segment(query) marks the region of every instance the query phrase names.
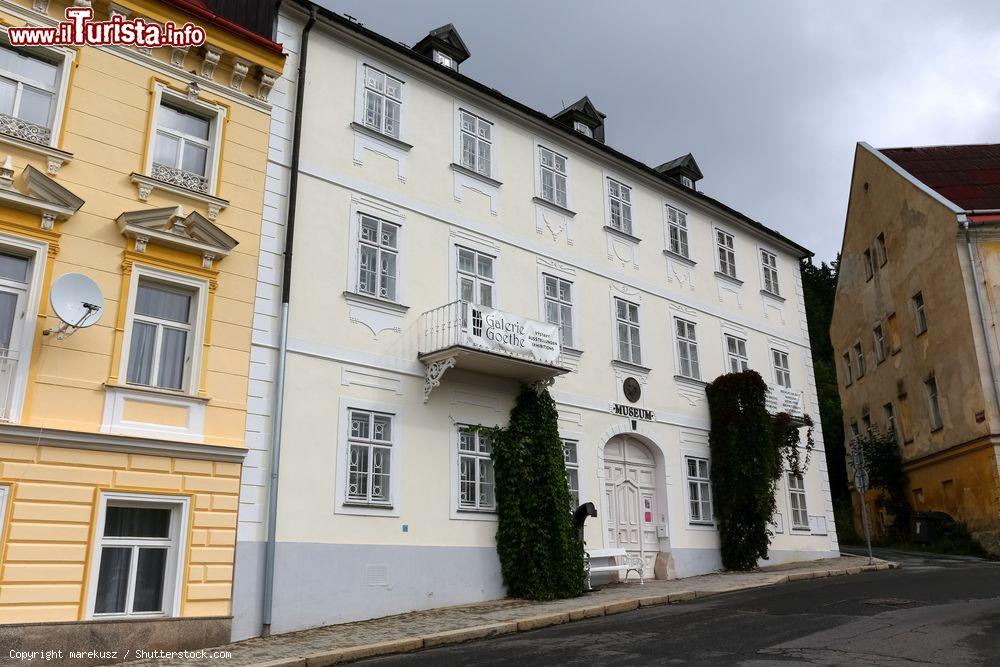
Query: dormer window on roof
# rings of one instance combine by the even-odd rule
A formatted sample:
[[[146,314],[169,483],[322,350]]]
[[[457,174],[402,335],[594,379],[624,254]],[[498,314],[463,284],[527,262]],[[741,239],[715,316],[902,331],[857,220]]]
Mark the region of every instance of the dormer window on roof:
[[[590,100],[585,96],[573,104],[567,107],[553,116],[554,120],[588,137],[604,143],[604,126],[605,114],[599,112]]]
[[[696,189],[696,184],[703,176],[703,175],[692,154],[688,154],[670,161],[662,164],[655,168],[657,172],[675,181],[686,188]]]
[[[449,23],[431,31],[416,44],[412,47],[413,51],[430,58],[436,63],[453,70],[458,71],[459,65],[471,55],[453,24]]]

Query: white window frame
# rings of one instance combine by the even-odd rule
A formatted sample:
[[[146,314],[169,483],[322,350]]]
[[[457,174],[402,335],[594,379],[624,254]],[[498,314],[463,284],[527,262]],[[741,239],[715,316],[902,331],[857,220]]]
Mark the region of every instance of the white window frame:
[[[9,389],[8,421],[12,423],[20,423],[22,415],[36,335],[37,325],[48,253],[48,244],[17,236],[0,233],[0,250],[11,254],[23,256],[29,260],[27,275],[28,282],[20,309],[23,315],[16,320],[14,326],[16,331],[12,331],[12,340],[15,334],[19,337],[17,367]]]
[[[356,123],[375,135],[383,137],[391,141],[405,142],[407,135],[408,79],[396,70],[376,61],[368,59],[359,59],[357,65],[355,119]],[[382,120],[381,126],[377,128],[366,123],[367,78],[366,69],[369,68],[400,82],[400,97],[398,101],[400,105],[399,130],[398,135],[393,135],[385,132],[385,108],[383,103]]]
[[[928,324],[926,316],[926,303],[921,290],[913,294],[910,300],[911,306],[911,310],[913,314],[916,332],[918,336],[926,332],[928,328]],[[919,305],[917,300],[919,297]]]
[[[160,618],[178,617],[180,613],[184,576],[187,559],[187,538],[190,522],[190,497],[186,496],[104,491],[99,498],[94,547],[91,554],[90,567],[91,576],[88,590],[85,620]],[[125,546],[148,538],[105,538],[103,534],[109,502],[114,505],[166,508],[172,509],[168,559],[164,580],[164,611],[115,614],[95,614],[94,610],[99,582],[100,563],[104,546],[115,546],[119,539],[126,540],[120,543]],[[135,572],[133,556],[133,566],[130,570],[130,581],[134,580]],[[150,544],[156,542],[157,546],[165,540],[150,538]],[[128,598],[132,598],[132,586],[130,582]]]
[[[157,82],[154,86],[150,127],[146,141],[145,163],[143,173],[152,179],[153,161],[158,132],[161,106],[164,98],[172,105],[210,120],[209,143],[210,147],[207,154],[206,173],[204,177],[208,185],[207,194],[191,190],[195,196],[216,196],[219,177],[222,136],[227,111],[225,107],[194,99],[161,83]]]
[[[804,474],[797,475],[789,471],[785,476],[785,480],[788,493],[789,523],[792,531],[799,532],[811,532],[809,521],[807,495]],[[805,515],[805,523],[801,524],[796,521],[796,509]],[[799,496],[801,501],[801,506],[796,508],[792,496]],[[798,483],[793,487],[793,479],[798,480]]]
[[[936,431],[943,427],[943,420],[940,407],[939,390],[935,376],[931,376],[924,381],[925,390],[928,402],[930,431]]]
[[[880,267],[885,265],[888,260],[884,232],[880,232],[876,237],[875,242],[876,258]]]
[[[365,298],[376,299],[385,303],[402,305],[406,303],[407,285],[404,279],[407,254],[407,231],[402,212],[393,207],[372,201],[353,201],[349,210],[348,257],[348,270],[346,276],[345,291]],[[397,226],[396,298],[392,300],[379,298],[359,291],[360,262],[359,257],[361,216],[371,217]]]
[[[893,438],[898,440],[899,432],[896,422],[895,407],[891,401],[883,404],[883,416],[886,434],[892,434]]]
[[[748,343],[746,338],[729,332],[723,332],[723,347],[725,362],[725,372],[730,373],[742,372],[750,369]],[[730,350],[730,341],[733,341],[736,351]],[[741,368],[733,369],[734,361]],[[742,344],[742,354],[740,351],[740,344]]]
[[[540,275],[541,321],[551,324],[555,324],[559,327],[560,347],[573,349],[576,342],[577,334],[576,324],[577,320],[576,313],[576,285],[574,281],[566,277],[543,271]],[[570,313],[570,333],[568,342],[563,340],[564,329],[563,306],[568,306]],[[550,301],[556,303],[559,308],[559,322],[551,322],[548,317],[548,305]],[[559,283],[566,283],[570,286],[571,296],[569,302],[559,297]],[[553,298],[548,295],[547,284],[550,279],[556,281],[557,296]]]
[[[672,328],[675,341],[675,351],[677,355],[676,373],[678,377],[701,381],[701,361],[697,337],[697,323],[689,319],[675,316],[672,322]],[[683,338],[678,330],[678,325],[682,323],[685,325],[685,330],[689,325],[693,332],[693,337],[689,337],[689,332],[685,331]],[[691,373],[685,373],[682,364],[683,357],[687,357]],[[690,350],[694,351],[693,358]]]
[[[198,391],[202,366],[202,361],[207,314],[207,307],[209,286],[206,280],[145,265],[134,263],[129,286],[127,310],[119,373],[119,379],[122,386],[139,389],[146,389],[176,395],[196,395]],[[180,390],[165,389],[153,386],[127,384],[127,371],[135,316],[134,312],[140,278],[192,292],[190,334],[188,338],[189,359],[185,373],[185,379]]]
[[[456,244],[456,261],[454,271],[454,277],[455,289],[459,300],[462,300],[461,282],[464,278],[472,281],[472,293],[473,299],[467,302],[486,308],[497,309],[497,271],[498,257],[492,253],[483,252],[463,244]],[[473,253],[473,261],[475,269],[473,273],[460,269],[460,258],[462,251]],[[491,259],[492,277],[488,278],[479,274],[479,257],[487,257]],[[490,286],[491,304],[480,303],[483,285]]]
[[[498,133],[496,120],[470,105],[455,103],[455,132],[454,163],[460,166],[474,175],[498,181]],[[484,123],[490,125],[490,138],[488,142],[490,146],[490,159],[489,170],[484,172],[479,169],[479,156],[477,143],[476,166],[471,168],[464,162],[463,137],[465,133],[463,122],[463,113],[474,117],[477,123]],[[480,140],[477,132],[477,141]]]
[[[536,140],[534,144],[534,152],[533,156],[534,164],[535,193],[538,200],[556,208],[567,211],[572,209],[572,200],[570,184],[571,180],[572,160],[568,152],[549,142]],[[544,196],[542,184],[542,151],[548,151],[564,158],[565,164],[566,202],[560,203],[555,199],[549,199]]]
[[[571,502],[571,511],[575,511],[582,501],[581,488],[580,481],[581,477],[580,470],[580,454],[579,439],[563,437],[561,438],[564,456],[564,462],[567,473],[567,484],[570,490]],[[570,478],[570,471],[576,472],[576,485],[575,490]],[[572,448],[574,460],[571,461],[568,452],[568,448]],[[576,495],[575,502],[573,498],[574,490]]]
[[[392,453],[393,439],[397,426],[394,414],[352,407],[347,412],[349,430],[347,451],[348,455],[347,482],[347,503],[373,507],[391,507],[394,500],[392,493],[392,479],[397,473],[392,465]],[[352,450],[357,447],[365,449],[368,465],[363,473],[365,480],[364,498],[351,492],[352,464]],[[385,501],[377,499],[372,494],[376,485],[374,464],[376,448],[388,455],[389,466]],[[354,415],[364,416],[367,421],[368,437],[356,436],[353,431]],[[380,418],[387,420],[389,427],[389,439],[380,439],[375,437],[376,420]]]
[[[6,535],[6,510],[8,501],[10,486],[8,485],[0,485],[0,535]]]
[[[687,213],[669,204],[665,204],[666,236],[666,248],[670,253],[690,260],[690,229],[687,223]],[[674,239],[675,229],[677,238],[677,250],[674,249]],[[670,219],[673,214],[673,220]]]
[[[593,129],[589,126],[578,120],[573,121],[573,129],[581,134],[590,138],[593,138]]]
[[[405,419],[402,405],[359,399],[341,395],[338,406],[339,424],[337,440],[337,449],[332,477],[335,481],[334,514],[399,517],[402,510],[401,479],[404,474],[403,461],[404,449],[403,444]],[[390,456],[389,504],[377,503],[363,503],[349,498],[349,482],[351,430],[350,415],[351,410],[390,415],[392,419],[392,435]]]
[[[683,471],[685,482],[684,486],[685,490],[686,512],[689,526],[715,527],[714,506],[711,485],[711,463],[708,456],[691,453],[684,453],[682,460]],[[710,515],[707,519],[703,516],[695,517],[692,512],[692,505],[695,501],[691,493],[691,483],[697,484],[699,491],[699,512],[701,512],[701,505],[705,502],[703,494],[707,489],[707,501]],[[705,464],[707,474],[704,478],[700,476],[692,477],[688,466],[690,461],[695,461],[697,468],[701,462]]]
[[[472,452],[461,449],[460,442],[461,434],[463,430],[476,428],[478,425],[465,422],[456,422],[452,428],[454,435],[454,449],[455,453],[452,460],[455,472],[455,480],[454,505],[456,514],[460,517],[475,515],[483,515],[495,519],[497,509],[495,468],[493,472],[493,507],[482,507],[479,503],[479,490],[481,482],[479,478],[479,462],[483,460],[490,461],[490,467],[494,466],[490,455],[479,452],[479,443],[482,432],[474,432],[476,451]],[[475,506],[463,505],[461,499],[461,458],[470,458],[476,460]]]
[[[493,268],[493,309],[502,309],[501,292],[501,257],[499,245],[494,244],[489,241],[467,235],[453,235],[449,248],[450,272],[448,276],[449,284],[448,291],[451,302],[461,300],[461,291],[459,287],[459,249],[471,250],[478,253],[494,257]]]
[[[761,281],[762,289],[769,294],[776,296],[781,296],[778,263],[778,254],[765,248],[759,248],[759,254],[761,270]]]
[[[402,232],[402,226],[398,222],[364,212],[358,212],[352,221],[356,226],[354,237],[356,241],[352,248],[355,255],[354,288],[354,293],[367,297],[393,303],[400,303],[399,297],[402,280],[400,274],[400,248]],[[363,290],[361,276],[361,255],[364,248],[375,249],[376,266],[374,270],[375,276],[375,294]],[[394,287],[392,295],[382,294],[383,288],[381,266],[383,255],[390,255],[395,258]],[[376,232],[378,237],[375,242],[362,238],[363,219],[375,221],[377,226]],[[395,247],[383,243],[383,228],[387,225],[395,229]]]
[[[634,187],[617,176],[605,173],[604,177],[605,191],[605,218],[607,226],[623,234],[634,237],[636,225],[635,208],[635,201],[633,195]],[[614,224],[614,213],[615,203],[618,203],[620,223]],[[614,195],[613,191],[617,187],[619,195]],[[628,209],[628,220],[626,225],[625,214]]]
[[[717,272],[724,276],[735,280],[739,280],[737,270],[735,246],[735,235],[716,226],[713,230]],[[727,255],[726,263],[723,262],[723,252]],[[731,266],[731,272],[726,270],[727,265]],[[729,243],[724,243],[727,238]]]
[[[887,357],[887,351],[885,341],[885,332],[881,322],[874,326],[872,331],[873,335],[875,356],[877,364],[882,363]]]
[[[642,326],[641,303],[617,296],[612,297],[613,346],[614,352],[612,359],[637,366],[643,366],[642,362],[645,356],[642,344],[643,337],[642,332]],[[621,354],[621,341],[619,335],[619,323],[628,326],[629,336],[629,358],[623,358]],[[621,319],[618,314],[618,301],[630,306],[634,306],[636,310],[636,320]],[[639,360],[635,359],[632,352],[632,340],[634,336],[638,336]]]
[[[775,381],[777,385],[788,389],[792,389],[790,362],[789,351],[778,349],[771,347],[771,358]],[[779,361],[782,357],[784,361],[784,366],[779,365]],[[784,378],[784,383],[781,379]]]
[[[57,79],[54,91],[55,101],[53,105],[51,121],[49,125],[50,133],[50,140],[45,144],[37,145],[58,148],[68,96],[68,90],[71,70],[76,57],[76,51],[72,49],[40,46],[32,46],[31,53],[40,55],[44,59],[52,61],[58,65]],[[0,40],[6,48],[10,46],[7,28],[3,26],[0,30]],[[26,141],[8,136],[0,134],[0,138],[18,141]]]

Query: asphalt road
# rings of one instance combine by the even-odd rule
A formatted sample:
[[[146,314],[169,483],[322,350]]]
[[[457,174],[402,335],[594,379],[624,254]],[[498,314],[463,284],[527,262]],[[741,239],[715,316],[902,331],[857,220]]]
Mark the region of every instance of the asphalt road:
[[[365,664],[404,665],[531,665],[582,664],[586,665],[692,663],[758,665],[792,663],[870,665],[936,664],[959,665],[1000,665],[1000,564],[972,558],[913,554],[880,549],[875,555],[902,563],[902,569],[792,583],[582,621],[510,636],[369,661]]]

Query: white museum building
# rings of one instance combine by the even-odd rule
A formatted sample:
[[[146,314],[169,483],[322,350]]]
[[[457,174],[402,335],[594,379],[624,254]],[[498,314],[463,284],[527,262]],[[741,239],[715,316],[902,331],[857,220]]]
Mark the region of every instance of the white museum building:
[[[350,19],[316,7],[314,25],[303,6],[283,3],[277,37],[289,53],[285,75],[276,83],[254,334],[247,441],[251,451],[244,464],[234,596],[234,633],[237,638],[292,630],[504,596],[495,544],[497,521],[489,440],[467,427],[504,425],[522,384],[552,385],[573,498],[597,507],[584,532],[587,549],[621,548],[646,562],[646,577],[683,578],[720,569],[719,534],[713,518],[706,383],[726,372],[755,368],[769,384],[771,404],[819,418],[798,263],[809,251],[699,191],[700,170],[691,154],[651,168],[605,145],[605,118],[586,97],[550,117],[458,73],[469,52],[451,25],[433,31],[411,48],[377,34]],[[779,481],[771,562],[824,558],[839,553],[821,438],[816,429],[816,449],[802,478],[787,474]],[[294,221],[288,281],[283,284],[285,238]],[[296,100],[300,93],[301,141],[295,151]],[[296,78],[304,43],[308,46],[301,89]]]

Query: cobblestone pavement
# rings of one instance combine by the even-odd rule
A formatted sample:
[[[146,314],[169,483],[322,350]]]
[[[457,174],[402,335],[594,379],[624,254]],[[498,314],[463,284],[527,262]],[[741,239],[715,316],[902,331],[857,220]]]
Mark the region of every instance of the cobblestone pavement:
[[[237,642],[213,649],[232,652],[230,660],[212,660],[213,667],[259,664],[278,665],[323,665],[534,629],[585,618],[629,611],[638,607],[677,602],[715,594],[783,583],[789,581],[860,573],[866,570],[895,568],[895,563],[876,561],[877,565],[869,566],[866,557],[844,555],[838,558],[771,566],[747,573],[727,572],[675,580],[607,585],[577,598],[547,602],[536,602],[518,599],[504,599],[473,604],[433,609]],[[162,660],[127,663],[133,665],[195,665],[200,663]]]

